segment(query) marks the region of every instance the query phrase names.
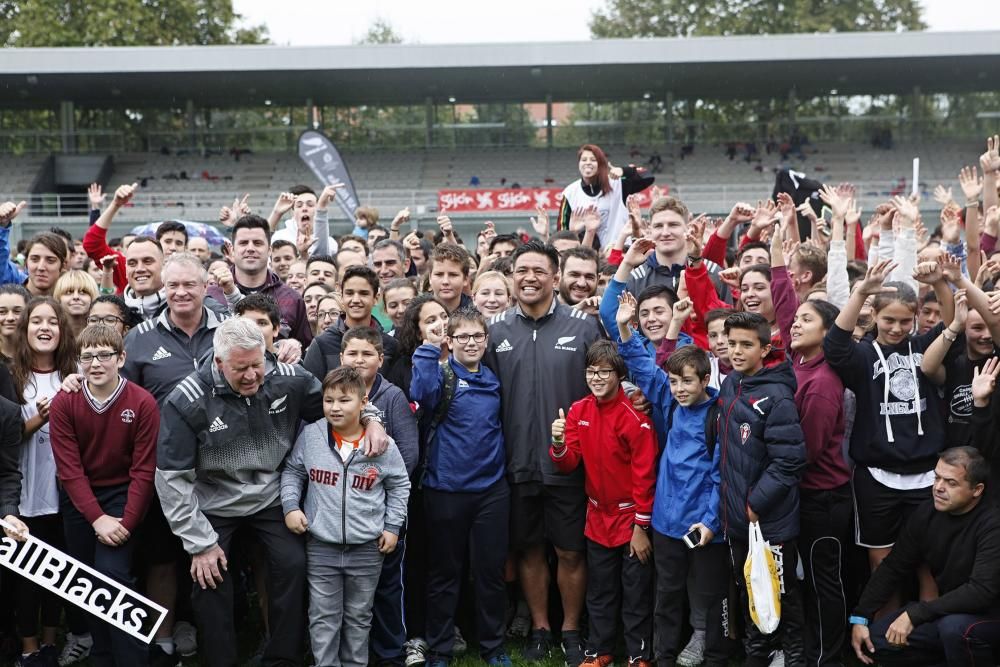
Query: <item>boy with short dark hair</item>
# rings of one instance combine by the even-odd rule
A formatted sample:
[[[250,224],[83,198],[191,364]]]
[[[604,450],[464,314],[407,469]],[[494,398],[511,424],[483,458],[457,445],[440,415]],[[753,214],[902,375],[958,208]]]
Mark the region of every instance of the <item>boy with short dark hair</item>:
[[[379,457],[367,457],[360,446],[366,433],[360,422],[361,411],[368,401],[364,380],[356,368],[345,366],[330,372],[323,382],[323,408],[325,419],[307,425],[299,436],[282,472],[281,497],[286,526],[295,534],[309,533],[306,547],[311,649],[317,664],[362,667],[368,664],[368,638],[372,617],[372,606],[384,555],[395,551],[398,536],[405,523],[410,483],[403,459],[391,439],[387,451]]]
[[[78,338],[79,359],[85,379],[81,392],[59,392],[53,402],[49,418],[52,449],[61,486],[60,504],[68,552],[81,561],[128,587],[134,586],[131,570],[134,541],[130,539],[142,520],[153,496],[153,481],[160,416],[156,401],[149,392],[119,376],[125,361],[122,337],[115,329],[103,324],[87,326]],[[99,664],[126,666],[146,664],[148,657],[147,647],[126,633],[88,614],[93,646],[90,656]]]
[[[804,664],[804,612],[801,593],[796,575],[799,526],[799,481],[806,464],[804,439],[794,401],[796,382],[792,368],[787,360],[770,367],[764,367],[764,359],[771,349],[771,326],[761,314],[738,311],[726,318],[724,328],[733,372],[726,378],[720,392],[719,446],[722,450],[722,524],[729,542],[746,624],[745,646],[748,665],[768,665],[772,648],[783,649],[786,664]],[[748,599],[743,571],[748,552],[748,530],[750,522],[758,522],[764,538],[769,542],[778,565],[781,588],[781,624],[773,635],[763,635],[750,619]],[[780,648],[770,645],[780,638]]]
[[[280,313],[276,301],[268,295],[260,293],[255,293],[246,296],[233,307],[234,314],[239,317],[245,317],[253,321],[262,332],[265,342],[266,351],[272,354],[277,354],[274,343],[279,332],[280,322]]]
[[[572,404],[568,413],[553,422],[550,456],[559,472],[570,473],[583,461],[589,502],[585,531],[587,550],[588,576],[586,598],[590,628],[583,666],[606,667],[612,662],[619,614],[624,625],[625,642],[630,664],[639,667],[651,665],[653,590],[652,547],[648,533],[653,506],[657,445],[651,419],[635,410],[621,386],[626,374],[625,364],[611,341],[601,340],[590,346],[586,354],[586,381],[592,394]]]
[[[652,533],[656,580],[655,622],[658,629],[653,650],[657,664],[674,665],[679,655],[685,598],[690,599],[692,608],[699,610],[699,624],[694,624],[692,642],[701,649],[708,667],[725,665],[728,659],[727,632],[723,624],[724,610],[729,589],[729,555],[719,521],[720,475],[720,449],[716,444],[717,390],[710,387],[711,369],[707,353],[697,346],[689,345],[677,349],[665,363],[666,371],[657,367],[630,326],[637,310],[637,300],[626,292],[621,298],[616,318],[621,353],[632,379],[651,403],[659,421],[667,425],[660,452],[652,517]],[[693,531],[698,532],[688,545],[683,538]]]

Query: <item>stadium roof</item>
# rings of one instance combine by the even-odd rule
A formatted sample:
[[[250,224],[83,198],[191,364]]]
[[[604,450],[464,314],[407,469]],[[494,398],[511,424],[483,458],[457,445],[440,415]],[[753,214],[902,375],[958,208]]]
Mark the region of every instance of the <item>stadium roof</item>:
[[[663,99],[669,89],[677,98],[765,98],[785,95],[794,86],[801,98],[836,90],[842,94],[910,93],[916,86],[926,92],[969,92],[994,89],[1000,66],[1000,31],[980,32],[858,33],[584,41],[580,42],[459,45],[379,45],[311,47],[270,46],[0,49],[0,107],[44,107],[66,99],[87,106],[141,106],[180,105],[190,98],[198,107],[258,106],[266,99],[277,105],[301,105],[308,98],[321,105],[422,104],[428,97],[441,104],[453,97],[460,103],[542,101],[550,94],[555,101],[594,100]]]

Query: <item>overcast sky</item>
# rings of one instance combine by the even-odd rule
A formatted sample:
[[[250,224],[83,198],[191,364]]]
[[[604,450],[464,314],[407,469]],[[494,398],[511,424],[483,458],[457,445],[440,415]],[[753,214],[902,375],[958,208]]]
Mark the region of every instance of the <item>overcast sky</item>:
[[[504,0],[499,2],[427,0],[368,0],[362,3],[343,0],[234,0],[234,8],[251,23],[265,23],[274,43],[296,45],[347,45],[364,34],[377,16],[387,19],[406,41],[428,44],[453,43],[568,41],[589,39],[588,21],[592,10],[607,4],[602,0]],[[923,0],[925,18],[931,30],[1000,30],[1000,0]]]

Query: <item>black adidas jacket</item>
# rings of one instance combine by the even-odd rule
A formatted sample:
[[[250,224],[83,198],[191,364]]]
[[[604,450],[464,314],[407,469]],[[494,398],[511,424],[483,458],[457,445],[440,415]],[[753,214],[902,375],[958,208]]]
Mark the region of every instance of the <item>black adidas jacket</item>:
[[[585,378],[586,352],[590,345],[604,336],[597,318],[553,300],[549,313],[536,320],[530,319],[516,306],[491,318],[489,326],[489,341],[484,361],[501,381],[502,421],[506,451],[508,477],[512,483],[535,482],[556,485],[583,485],[583,475],[581,467],[567,475],[557,471],[548,453],[551,437],[551,426],[561,408],[568,412],[571,404],[589,394]]]

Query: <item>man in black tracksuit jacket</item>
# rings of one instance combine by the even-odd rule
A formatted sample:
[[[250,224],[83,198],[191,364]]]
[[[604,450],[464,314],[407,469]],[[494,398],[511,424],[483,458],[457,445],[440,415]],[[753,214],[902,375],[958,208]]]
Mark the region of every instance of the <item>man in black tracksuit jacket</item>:
[[[747,665],[768,665],[772,648],[784,650],[785,665],[804,665],[804,608],[796,574],[797,562],[796,539],[799,533],[799,481],[806,464],[804,439],[794,401],[796,382],[790,362],[786,361],[772,367],[765,367],[750,376],[735,371],[726,377],[720,392],[721,415],[718,433],[721,450],[721,476],[722,524],[731,546],[735,574],[746,618],[746,639]],[[763,635],[750,619],[743,571],[748,552],[749,508],[758,515],[762,534],[774,551],[783,585],[781,600],[781,625],[774,635]],[[773,648],[770,644],[775,635],[780,636],[781,646]]]

